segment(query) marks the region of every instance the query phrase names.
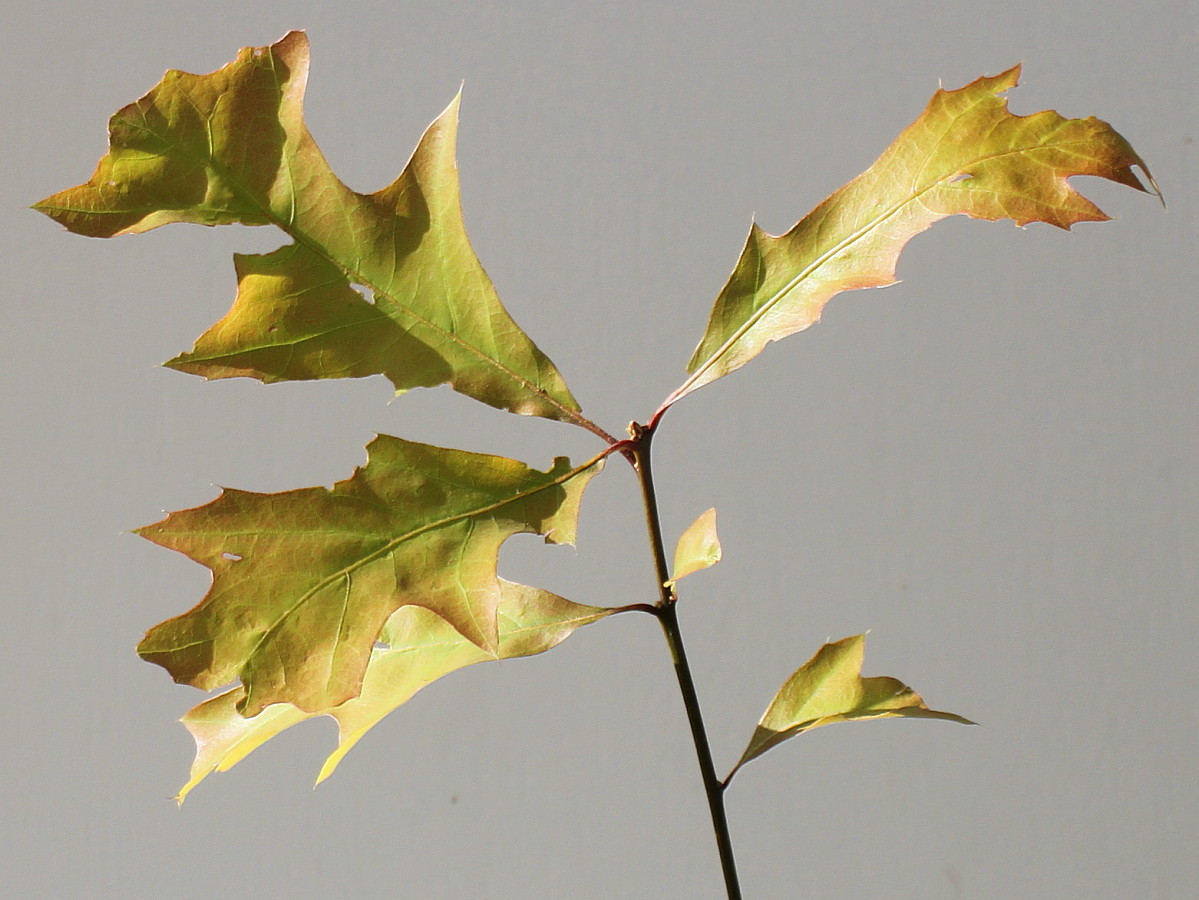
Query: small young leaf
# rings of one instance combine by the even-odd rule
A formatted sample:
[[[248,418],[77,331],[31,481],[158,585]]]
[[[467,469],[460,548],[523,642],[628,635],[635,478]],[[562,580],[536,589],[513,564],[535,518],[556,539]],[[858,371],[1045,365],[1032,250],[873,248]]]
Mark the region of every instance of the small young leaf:
[[[675,583],[684,577],[714,565],[721,559],[722,552],[716,529],[716,512],[714,507],[699,516],[681,535],[676,546],[674,557],[671,584]]]
[[[430,609],[490,656],[498,652],[497,609],[503,593],[496,571],[498,549],[509,536],[524,532],[542,534],[549,543],[573,543],[582,491],[602,466],[602,459],[574,468],[562,457],[545,473],[512,459],[440,448],[380,435],[368,447],[368,463],[331,489],[316,487],[269,495],[227,490],[208,505],[176,513],[136,532],[156,543],[178,551],[213,570],[213,586],[197,607],[150,630],[137,649],[142,657],[165,667],[177,681],[212,690],[240,678],[245,688],[238,710],[249,717],[272,703],[288,702],[310,712],[322,712],[358,694],[371,651],[387,619],[400,607],[412,605]]]
[[[171,70],[145,97],[117,112],[110,121],[110,149],[88,182],[52,196],[34,206],[76,233],[102,237],[141,232],[169,223],[276,225],[295,242],[270,254],[235,257],[239,288],[234,307],[187,352],[167,364],[211,379],[246,375],[266,381],[386,375],[399,391],[448,383],[456,390],[497,408],[589,426],[555,366],[512,321],[471,248],[462,220],[455,155],[458,99],[427,129],[405,170],[393,184],[369,196],[353,192],[335,176],[303,122],[302,106],[309,65],[307,37],[294,31],[270,47],[244,48],[235,61],[205,76]]]
[[[1038,220],[1066,229],[1076,223],[1110,218],[1068,184],[1068,176],[1093,174],[1143,191],[1147,190],[1131,169],[1138,165],[1156,190],[1145,164],[1127,142],[1106,123],[1094,118],[1068,120],[1050,110],[1023,117],[1011,114],[1000,95],[1018,84],[1019,66],[994,77],[984,77],[956,91],[938,90],[923,113],[869,169],[826,199],[786,234],[772,237],[754,224],[738,264],[716,301],[704,336],[687,366],[690,378],[666,401],[666,405],[746,364],[771,343],[815,324],[828,300],[840,291],[894,284],[896,260],[907,241],[942,218],[959,213],[986,220],[1011,219],[1019,226]]]
[[[177,796],[180,803],[197,784],[214,771],[226,771],[262,744],[293,725],[319,715],[329,715],[339,723],[339,744],[321,768],[317,784],[330,776],[345,755],[371,727],[433,681],[457,669],[493,659],[438,616],[421,607],[409,606],[394,612],[385,629],[389,646],[373,649],[359,695],[324,713],[307,712],[287,703],[273,704],[252,718],[244,718],[237,709],[245,689],[237,687],[196,706],[182,720],[196,741],[197,749],[190,779]],[[578,628],[611,614],[612,610],[576,604],[542,590],[501,580],[502,598],[498,607],[499,659],[536,655],[553,648]]]
[[[785,682],[769,705],[740,760],[728,779],[743,765],[785,740],[813,728],[838,722],[889,717],[935,718],[966,724],[976,724],[954,714],[930,710],[920,696],[904,683],[889,677],[861,678],[865,635],[857,635],[826,644]]]

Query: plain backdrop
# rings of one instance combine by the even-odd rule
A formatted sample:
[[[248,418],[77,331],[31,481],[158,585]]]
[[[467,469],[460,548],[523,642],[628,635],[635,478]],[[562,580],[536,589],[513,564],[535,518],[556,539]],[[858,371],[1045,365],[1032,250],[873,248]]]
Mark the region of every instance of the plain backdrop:
[[[660,503],[670,541],[703,509],[717,506],[726,560],[684,584],[681,616],[719,766],[735,760],[771,694],[824,640],[870,630],[865,673],[894,675],[980,727],[898,720],[822,729],[785,745],[743,770],[727,798],[747,898],[1191,898],[1198,889],[1195,677],[1199,310],[1196,301],[1197,8],[1190,2],[568,2],[4,2],[0,35],[3,281],[0,698],[0,894],[11,897],[718,898],[724,896],[694,756],[663,641],[650,617],[621,616],[584,630],[549,655],[466,670],[435,684],[379,726],[317,791],[309,787],[335,736],[331,722],[308,722],[201,786],[180,811],[170,799],[185,778],[193,745],[176,719],[201,697],[133,654],[144,629],[195,604],[209,583],[204,569],[125,532],[232,487],[271,492],[347,478],[374,432],[517,457],[543,468],[558,453],[584,459],[599,447],[583,430],[502,414],[439,388],[393,398],[384,379],[263,386],[245,379],[212,383],[160,368],[227,309],[234,291],[231,252],[269,251],[286,240],[269,229],[174,227],[109,242],[71,236],[27,205],[86,178],[105,149],[107,116],[154,85],[168,67],[204,73],[295,28],[307,28],[314,49],[306,118],[336,171],[356,190],[376,190],[398,174],[423,129],[466,81],[459,157],[468,230],[508,309],[564,372],[588,415],[613,432],[647,416],[676,385],[752,218],[776,234],[869,164],[936,90],[1025,63],[1012,109],[1108,119],[1149,161],[1169,204],[1089,178],[1076,180],[1116,221],[1063,231],[950,219],[913,241],[900,263],[901,285],[836,297],[820,323],[675,407],[656,441]],[[503,550],[501,573],[594,605],[652,601],[655,589],[633,477],[619,460],[589,489],[577,551],[516,537]]]

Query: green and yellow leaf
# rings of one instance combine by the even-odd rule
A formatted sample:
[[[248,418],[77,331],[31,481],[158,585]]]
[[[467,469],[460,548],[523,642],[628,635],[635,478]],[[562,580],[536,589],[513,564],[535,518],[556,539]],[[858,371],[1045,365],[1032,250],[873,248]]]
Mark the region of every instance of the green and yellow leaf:
[[[458,98],[428,128],[403,173],[389,186],[368,196],[352,191],[335,176],[306,127],[302,107],[309,66],[308,42],[303,32],[292,32],[270,47],[244,48],[235,61],[205,76],[170,70],[149,94],[115,114],[109,122],[110,149],[88,182],[45,199],[34,207],[80,234],[102,237],[141,232],[170,223],[276,225],[294,242],[269,254],[236,256],[238,293],[230,312],[199,339],[194,348],[167,365],[210,378],[248,376],[268,381],[386,375],[399,391],[442,384],[497,408],[587,425],[558,370],[508,315],[470,245],[462,221],[455,153],[458,119]]]
[[[272,704],[250,719],[242,716],[238,709],[245,689],[237,687],[196,706],[182,719],[198,745],[189,780],[176,797],[180,801],[210,773],[226,771],[267,741],[291,726],[319,715],[327,715],[338,721],[339,745],[326,760],[317,779],[317,784],[330,776],[347,753],[370,728],[433,681],[457,669],[496,658],[471,643],[444,620],[424,608],[407,605],[392,615],[385,630],[387,645],[373,649],[358,696],[325,712],[306,712],[288,703]],[[503,659],[535,655],[553,648],[578,628],[611,614],[612,610],[576,604],[545,591],[500,580],[502,595],[498,608],[498,657]]]
[[[716,509],[711,508],[700,515],[681,535],[676,545],[670,583],[672,584],[689,575],[715,565],[721,558],[722,552],[716,528]]]
[[[864,655],[865,635],[857,635],[826,644],[785,682],[771,702],[755,730],[744,753],[728,779],[742,766],[785,740],[817,727],[840,722],[892,717],[928,718],[974,724],[961,716],[929,709],[923,699],[904,683],[889,677],[861,677],[861,669]]]
[[[1123,137],[1097,118],[1067,119],[1050,110],[1023,117],[1011,114],[1001,94],[1018,84],[1019,66],[994,77],[984,77],[956,91],[938,90],[923,113],[869,169],[826,199],[787,233],[773,237],[754,224],[737,265],[716,301],[705,333],[687,367],[690,376],[665,405],[745,365],[771,343],[815,324],[829,299],[841,291],[894,284],[897,257],[910,239],[944,217],[960,214],[987,220],[1012,219],[1018,226],[1039,220],[1066,229],[1079,222],[1105,220],[1109,217],[1069,185],[1067,178],[1078,174],[1099,176],[1143,191],[1147,189],[1131,169],[1138,165],[1156,190],[1143,161]]]
[[[165,667],[177,681],[212,690],[240,679],[246,692],[238,700],[239,712],[250,717],[271,704],[289,703],[309,712],[323,712],[357,695],[375,643],[389,618],[403,606],[427,608],[491,658],[499,652],[497,611],[505,592],[496,572],[499,546],[514,533],[537,533],[554,543],[574,543],[579,502],[589,479],[600,470],[602,459],[576,468],[562,457],[545,473],[512,459],[440,448],[380,435],[367,447],[368,463],[331,488],[315,487],[268,495],[227,489],[208,505],[175,513],[136,532],[161,546],[179,551],[213,571],[212,587],[197,607],[150,630],[137,649],[142,657]]]

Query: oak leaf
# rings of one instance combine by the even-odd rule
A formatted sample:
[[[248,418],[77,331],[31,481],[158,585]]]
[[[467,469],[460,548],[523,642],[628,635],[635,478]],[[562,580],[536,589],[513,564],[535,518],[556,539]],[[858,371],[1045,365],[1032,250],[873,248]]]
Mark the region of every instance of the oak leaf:
[[[353,192],[336,177],[304,124],[302,106],[309,65],[308,41],[303,32],[292,32],[270,47],[244,48],[235,61],[205,76],[170,70],[154,89],[110,119],[110,149],[87,182],[47,198],[34,206],[76,233],[104,237],[142,232],[169,223],[276,225],[294,242],[268,254],[235,256],[239,292],[229,313],[201,337],[193,350],[168,362],[171,367],[210,378],[249,376],[265,381],[386,375],[399,391],[448,383],[457,391],[500,409],[588,425],[557,369],[508,315],[472,249],[462,221],[455,155],[458,98],[428,128],[403,173],[390,186],[369,195]]]
[[[894,284],[897,257],[909,240],[942,218],[960,213],[985,220],[1012,219],[1018,226],[1039,220],[1067,230],[1077,223],[1110,218],[1068,184],[1069,176],[1093,174],[1142,191],[1148,190],[1131,169],[1138,165],[1156,192],[1146,165],[1122,136],[1097,118],[1067,119],[1050,110],[1022,117],[1011,114],[1001,94],[1018,84],[1019,66],[997,76],[980,78],[957,91],[938,90],[921,116],[909,126],[869,169],[831,195],[783,236],[771,236],[754,224],[735,269],[716,300],[705,333],[688,364],[689,378],[668,398],[663,407],[746,364],[771,343],[815,324],[828,300],[840,291]]]
[[[579,502],[589,480],[602,467],[602,458],[577,468],[561,457],[547,473],[503,457],[439,448],[381,435],[368,445],[368,463],[330,489],[315,487],[268,495],[227,489],[208,505],[175,513],[136,532],[161,546],[179,551],[213,571],[212,587],[197,607],[150,630],[137,649],[142,657],[165,667],[177,681],[212,690],[240,679],[245,689],[237,708],[248,717],[272,703],[287,702],[312,713],[327,710],[358,694],[373,647],[389,617],[402,606],[420,606],[436,614],[490,657],[500,652],[496,613],[505,591],[496,571],[498,550],[507,537],[522,532],[542,534],[549,543],[574,543]]]

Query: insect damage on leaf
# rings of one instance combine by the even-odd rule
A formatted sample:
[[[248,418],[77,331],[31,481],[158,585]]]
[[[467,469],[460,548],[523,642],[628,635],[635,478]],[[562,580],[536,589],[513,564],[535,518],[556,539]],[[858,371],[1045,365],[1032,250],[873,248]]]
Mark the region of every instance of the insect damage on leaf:
[[[984,77],[956,91],[938,90],[925,110],[869,169],[826,199],[787,233],[773,237],[754,224],[738,263],[712,308],[707,328],[687,367],[690,377],[664,402],[663,407],[746,364],[770,344],[815,324],[829,299],[841,291],[894,284],[896,261],[907,241],[944,217],[960,214],[987,220],[1012,219],[1018,226],[1039,220],[1066,229],[1078,222],[1107,220],[1107,216],[1068,184],[1069,176],[1093,174],[1142,191],[1148,190],[1132,170],[1139,166],[1156,192],[1156,187],[1144,163],[1124,138],[1098,118],[1066,119],[1051,110],[1020,117],[1010,113],[1001,94],[1018,84],[1019,66],[997,76]]]
[[[197,607],[150,630],[139,646],[139,655],[166,668],[176,680],[210,690],[240,679],[245,689],[238,710],[249,717],[272,703],[287,702],[309,712],[325,711],[358,694],[376,641],[389,617],[402,606],[419,606],[436,614],[489,657],[500,650],[496,613],[505,591],[495,569],[501,543],[521,532],[543,534],[548,542],[573,544],[579,504],[588,481],[602,468],[602,458],[576,468],[562,457],[545,473],[512,459],[440,448],[381,435],[368,446],[368,462],[351,477],[328,488],[315,487],[268,495],[227,489],[208,505],[175,513],[136,532],[156,543],[178,551],[213,570],[213,586]]]
[[[303,32],[292,32],[270,47],[244,48],[235,61],[205,76],[170,70],[154,89],[110,119],[110,149],[87,182],[43,200],[34,207],[79,234],[102,237],[141,232],[170,223],[276,225],[294,242],[269,254],[236,256],[238,295],[229,313],[200,337],[193,350],[168,362],[171,367],[210,378],[246,376],[268,381],[386,375],[399,391],[442,384],[497,408],[571,422],[605,436],[584,417],[557,369],[508,315],[472,249],[462,219],[455,154],[459,98],[429,126],[403,173],[389,186],[368,196],[351,191],[336,177],[304,124],[302,106],[309,65],[308,41]]]

